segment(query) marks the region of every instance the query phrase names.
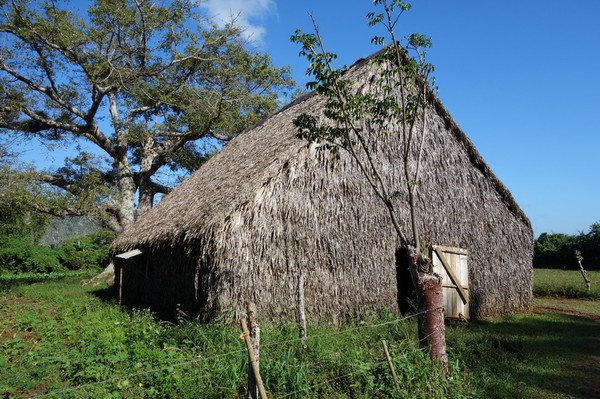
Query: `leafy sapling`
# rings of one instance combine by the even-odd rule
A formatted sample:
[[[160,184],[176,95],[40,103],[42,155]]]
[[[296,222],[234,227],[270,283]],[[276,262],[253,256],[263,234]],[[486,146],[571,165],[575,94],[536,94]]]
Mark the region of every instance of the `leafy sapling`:
[[[400,16],[410,9],[410,4],[400,1],[374,0],[375,5],[384,9],[382,13],[368,13],[369,26],[383,26],[391,43],[386,45],[384,36],[374,36],[370,42],[385,47],[368,61],[375,72],[370,89],[358,89],[347,76],[347,68],[335,68],[336,53],[327,52],[315,18],[310,14],[314,29],[313,34],[297,30],[290,40],[303,46],[299,54],[306,58],[309,64],[307,72],[314,78],[306,87],[327,99],[321,115],[303,114],[294,120],[300,138],[319,145],[320,149],[338,156],[341,151],[347,153],[356,164],[376,196],[385,206],[406,257],[417,298],[419,318],[419,335],[423,345],[429,348],[432,357],[440,360],[447,372],[447,360],[440,276],[433,273],[430,260],[423,251],[419,227],[419,210],[416,203],[421,180],[421,172],[428,131],[427,114],[434,88],[433,65],[426,61],[426,51],[431,45],[431,39],[421,34],[413,34],[399,40],[395,32]],[[399,143],[399,152],[391,155],[398,160],[394,164],[401,169],[404,178],[400,188],[389,182],[378,159],[381,145],[389,140]],[[403,207],[408,207],[410,218],[410,235],[405,234],[405,229],[398,217],[398,211]]]

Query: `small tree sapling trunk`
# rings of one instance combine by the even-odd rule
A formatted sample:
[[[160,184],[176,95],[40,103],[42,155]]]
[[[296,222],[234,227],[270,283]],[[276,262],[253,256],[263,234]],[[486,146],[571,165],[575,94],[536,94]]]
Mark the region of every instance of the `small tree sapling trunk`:
[[[407,252],[410,262],[410,267],[416,270],[417,275],[415,288],[418,310],[418,321],[419,341],[422,347],[429,348],[430,357],[441,362],[444,373],[448,374],[448,358],[446,350],[444,315],[444,305],[442,285],[442,278],[438,275],[433,273],[430,259],[418,253],[415,247],[409,246]]]
[[[407,259],[408,267],[415,290],[417,309],[418,331],[420,346],[428,349],[432,359],[440,361],[444,373],[448,374],[448,357],[446,349],[444,307],[442,277],[434,273],[431,259],[421,251],[420,246],[416,246],[401,239],[403,246],[403,252]],[[395,227],[399,225],[392,207],[390,212],[391,218]],[[400,230],[399,237],[404,237]]]

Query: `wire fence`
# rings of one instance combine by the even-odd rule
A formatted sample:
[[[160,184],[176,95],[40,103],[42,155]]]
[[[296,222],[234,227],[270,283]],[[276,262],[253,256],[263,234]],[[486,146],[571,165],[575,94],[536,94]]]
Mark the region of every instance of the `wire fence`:
[[[290,362],[289,355],[287,360],[279,360],[269,356],[269,349],[284,345],[289,346],[293,344],[298,348],[310,349],[311,342],[325,338],[334,338],[343,334],[352,334],[356,336],[358,331],[383,327],[393,325],[399,325],[419,316],[426,314],[428,310],[399,318],[378,323],[367,323],[324,333],[309,335],[303,340],[296,338],[260,343],[261,355],[261,367],[286,369],[289,373],[292,369],[314,370],[318,373],[323,364],[336,365],[338,370],[357,368],[347,373],[341,373],[330,378],[326,378],[315,381],[308,380],[310,372],[305,373],[304,385],[300,388],[289,391],[279,391],[278,398],[285,398],[307,393],[324,386],[327,386],[339,381],[367,373],[379,367],[385,366],[389,362],[381,357],[373,358],[364,354],[355,356],[356,362],[343,362],[339,360],[348,353],[341,350],[336,352],[332,348],[329,352],[330,358],[309,362],[294,356]],[[111,384],[115,384],[121,381],[133,379],[171,371],[175,368],[179,368],[222,359],[239,361],[239,358],[246,359],[242,354],[247,352],[245,348],[236,350],[228,351],[209,356],[198,355],[191,359],[141,371],[117,376],[76,386],[59,389],[43,394],[31,396],[31,398],[60,397],[70,393],[77,393],[94,387]],[[364,342],[356,344],[360,347],[347,348],[347,351],[370,352],[380,354],[380,350],[373,350],[380,342]],[[420,351],[424,350],[421,348],[412,348]],[[302,349],[298,349],[300,354],[302,354]]]

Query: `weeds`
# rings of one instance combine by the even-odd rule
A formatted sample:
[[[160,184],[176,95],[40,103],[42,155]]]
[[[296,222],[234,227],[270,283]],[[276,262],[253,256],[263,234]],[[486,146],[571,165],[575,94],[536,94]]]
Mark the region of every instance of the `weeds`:
[[[153,398],[236,398],[244,395],[247,375],[247,356],[236,326],[220,325],[201,325],[192,320],[181,320],[177,325],[158,320],[152,312],[141,310],[126,311],[115,304],[101,300],[92,288],[78,284],[78,278],[72,276],[60,279],[58,274],[53,274],[44,279],[40,276],[19,279],[36,283],[8,285],[0,298],[2,345],[0,349],[0,393],[9,393],[14,397],[50,393],[51,397],[72,398]],[[271,397],[312,398],[328,397],[339,398],[406,397],[409,391],[414,398],[465,397],[466,382],[455,367],[453,380],[446,380],[413,340],[405,337],[416,337],[416,327],[408,321],[371,326],[380,320],[356,323],[341,331],[330,326],[310,328],[306,348],[299,342],[295,326],[262,326],[261,372]],[[405,393],[396,393],[380,343],[382,339],[388,340]],[[3,281],[16,281],[5,277]]]
[[[193,320],[182,319],[176,324],[160,321],[148,310],[125,310],[101,294],[107,287],[94,288],[80,285],[81,275],[50,274],[15,277],[0,276],[0,394],[8,393],[13,397],[26,397],[44,394],[60,398],[235,398],[246,395],[247,358],[237,327],[223,324],[201,325]],[[447,337],[450,360],[450,378],[444,378],[439,369],[417,345],[414,319],[394,323],[394,315],[389,314],[362,321],[357,319],[341,330],[331,326],[310,326],[305,348],[298,339],[297,330],[293,325],[278,327],[263,324],[261,338],[261,373],[271,398],[501,398],[506,397],[541,398],[585,397],[585,369],[578,367],[593,347],[593,337],[599,336],[598,325],[584,318],[553,314],[509,315],[487,321],[447,326]],[[401,392],[396,392],[380,342],[387,340],[400,382]]]

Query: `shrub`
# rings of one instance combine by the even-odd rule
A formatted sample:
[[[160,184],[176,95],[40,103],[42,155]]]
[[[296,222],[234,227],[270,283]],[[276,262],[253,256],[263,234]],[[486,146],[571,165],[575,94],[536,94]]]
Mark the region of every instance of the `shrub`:
[[[106,264],[109,260],[109,245],[114,237],[113,233],[102,232],[86,236],[78,236],[67,239],[60,243],[56,249],[58,251],[61,263],[69,270],[86,270],[100,267]]]
[[[113,233],[104,231],[87,236],[79,236],[70,238],[55,247],[40,246],[35,244],[30,236],[14,236],[4,237],[0,243],[0,273],[23,273],[27,272],[44,273],[72,270],[88,270],[102,267],[109,262],[109,246],[114,237]]]
[[[32,272],[45,273],[65,270],[59,259],[57,252],[52,248],[35,245],[30,237],[9,237],[4,239],[0,248],[0,271],[7,273],[13,273]]]

